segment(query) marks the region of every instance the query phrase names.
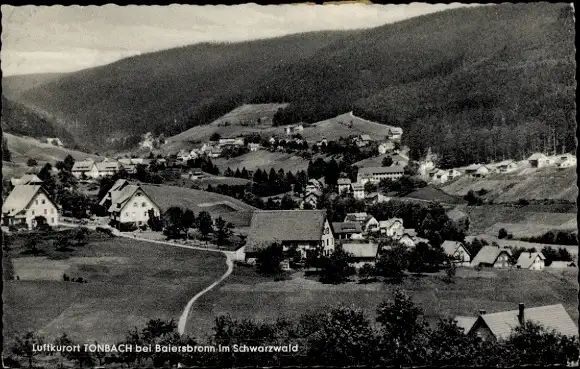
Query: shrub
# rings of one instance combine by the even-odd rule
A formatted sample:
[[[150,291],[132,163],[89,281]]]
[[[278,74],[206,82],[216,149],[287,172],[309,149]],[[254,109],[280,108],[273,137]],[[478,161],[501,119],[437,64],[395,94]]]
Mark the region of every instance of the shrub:
[[[114,237],[113,231],[109,228],[101,227],[97,226],[99,227],[96,227],[96,231],[100,233],[104,234],[110,237]]]
[[[501,228],[498,233],[498,237],[499,239],[503,239],[508,237],[508,233],[506,229],[505,228]]]
[[[521,199],[518,199],[517,203],[518,204],[516,205],[525,206],[529,205],[529,201],[523,198],[519,198]]]

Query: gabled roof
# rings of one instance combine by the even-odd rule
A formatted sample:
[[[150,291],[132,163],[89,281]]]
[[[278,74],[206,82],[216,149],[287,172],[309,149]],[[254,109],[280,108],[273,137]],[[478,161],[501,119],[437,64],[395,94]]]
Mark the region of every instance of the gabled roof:
[[[362,231],[360,223],[356,222],[333,222],[332,225],[333,230],[335,234],[360,233],[362,232]]]
[[[101,200],[98,205],[104,205],[105,201],[109,199],[113,200],[112,199],[112,193],[120,191],[124,186],[130,184],[128,183],[130,182],[125,179],[118,179],[109,190]]]
[[[11,178],[11,184],[14,186],[18,185],[37,184],[43,183],[43,181],[38,178],[38,176],[34,174],[26,174],[19,178]]]
[[[364,134],[360,136],[361,140],[368,141],[372,140],[371,139],[370,135],[366,134]]]
[[[367,219],[368,215],[366,212],[360,212],[358,213],[347,213],[345,218],[345,222],[359,222],[364,221]]]
[[[119,190],[111,191],[111,204],[107,212],[111,212],[113,211],[122,209],[127,201],[129,200],[138,189],[140,189],[139,185],[129,184]]]
[[[567,336],[578,336],[578,328],[561,303],[555,305],[551,305],[524,309],[524,320],[528,320],[541,325],[549,330],[553,330]],[[484,323],[490,330],[497,339],[504,339],[508,338],[514,328],[521,326],[518,319],[519,309],[495,313],[483,314],[478,317],[475,326]]]
[[[464,168],[465,171],[476,171],[482,168],[484,168],[490,170],[485,165],[481,164],[472,164]]]
[[[355,258],[376,258],[378,251],[378,244],[374,243],[342,243],[342,249],[346,252],[350,253]]]
[[[441,245],[446,255],[451,256],[453,256],[458,249],[458,248],[464,246],[459,242],[455,241],[445,240]],[[465,247],[463,247],[463,248],[468,255],[469,253]]]
[[[351,180],[347,178],[341,178],[337,180],[337,184],[340,185],[346,185],[351,184]]]
[[[545,154],[541,153],[535,153],[531,155],[527,160],[534,160],[545,159],[548,157]]]
[[[317,198],[321,197],[323,194],[321,190],[316,189],[311,191],[310,191],[306,194],[305,198],[312,197],[310,196],[315,196]]]
[[[515,161],[510,159],[493,164],[497,167],[507,166],[511,164],[515,164]]]
[[[471,329],[477,320],[477,318],[476,317],[462,316],[456,316],[454,319],[457,324],[458,327],[463,328],[464,332],[464,333],[468,333]]]
[[[522,252],[519,257],[517,261],[516,266],[518,266],[523,269],[527,269],[531,267],[535,259],[538,257],[542,260],[546,260],[545,259],[544,255],[540,252]]]
[[[268,247],[275,242],[293,241],[316,242],[320,241],[322,235],[326,214],[325,210],[256,210],[253,214],[247,241],[247,251],[254,252]]]
[[[115,161],[104,161],[95,164],[97,168],[98,171],[104,171],[119,170],[120,165],[119,162]]]
[[[388,228],[395,224],[396,223],[401,223],[399,224],[403,225],[403,220],[400,218],[390,218],[390,219],[383,221],[379,221],[379,224],[380,228]]]
[[[392,173],[403,173],[405,169],[401,166],[393,165],[392,166],[386,167],[369,167],[361,168],[358,173],[360,175],[387,174]]]
[[[416,237],[417,235],[417,233],[415,229],[404,229],[403,235],[407,234],[408,235],[411,237]]]
[[[494,264],[498,257],[502,252],[507,252],[511,257],[512,253],[511,250],[506,248],[502,248],[495,246],[491,246],[483,246],[481,249],[473,259],[472,264],[476,266],[482,263],[485,264]]]
[[[86,171],[90,170],[95,163],[94,161],[89,159],[90,160],[79,161],[75,161],[74,165],[73,163],[72,171]]]
[[[27,208],[30,203],[36,196],[39,191],[41,191],[45,193],[51,202],[50,198],[44,189],[39,185],[16,185],[10,193],[3,203],[2,208],[2,213],[7,214],[9,216],[13,216],[19,213]]]

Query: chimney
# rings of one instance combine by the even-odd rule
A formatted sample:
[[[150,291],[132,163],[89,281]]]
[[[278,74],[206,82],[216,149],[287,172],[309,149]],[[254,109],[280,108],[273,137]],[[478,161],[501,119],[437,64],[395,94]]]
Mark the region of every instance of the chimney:
[[[486,310],[479,310],[479,314],[482,315],[484,315],[486,312]]]
[[[519,310],[518,319],[520,324],[523,324],[524,320],[524,310],[525,308],[523,303],[519,303]]]

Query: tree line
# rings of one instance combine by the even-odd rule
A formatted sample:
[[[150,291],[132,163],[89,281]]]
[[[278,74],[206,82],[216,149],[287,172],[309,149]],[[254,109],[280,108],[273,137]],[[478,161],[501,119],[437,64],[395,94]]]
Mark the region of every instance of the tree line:
[[[513,329],[506,339],[484,340],[474,334],[468,334],[452,319],[444,317],[433,323],[428,323],[423,310],[403,290],[395,289],[391,298],[387,298],[377,306],[374,320],[362,309],[336,305],[303,314],[294,319],[280,318],[272,322],[233,318],[229,315],[222,315],[215,318],[211,335],[207,339],[178,334],[175,320],[150,319],[142,329],[132,329],[117,344],[140,345],[191,346],[228,347],[230,351],[176,352],[130,352],[109,354],[84,351],[58,354],[61,361],[74,362],[81,367],[110,364],[125,365],[132,367],[175,367],[179,364],[188,367],[241,367],[328,366],[341,367],[364,366],[484,366],[497,367],[531,365],[564,365],[578,361],[579,346],[577,337],[566,336],[529,320]],[[47,342],[43,337],[28,331],[15,339],[4,359],[6,364],[26,360],[30,368],[42,353],[32,350],[32,346]],[[285,352],[244,352],[233,348],[244,346],[276,346],[297,345],[297,350]],[[63,333],[53,343],[72,346],[75,342]]]

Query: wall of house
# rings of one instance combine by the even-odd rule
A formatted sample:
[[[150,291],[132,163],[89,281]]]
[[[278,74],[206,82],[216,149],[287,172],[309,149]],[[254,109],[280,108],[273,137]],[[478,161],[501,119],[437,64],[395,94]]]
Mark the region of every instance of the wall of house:
[[[502,252],[498,257],[495,262],[493,266],[496,268],[505,268],[509,267],[509,257],[506,252]]]
[[[415,245],[414,241],[408,236],[402,236],[398,241],[399,243],[404,245],[408,247],[414,247]]]
[[[393,224],[389,228],[385,229],[384,233],[389,237],[396,238],[401,237],[404,232],[404,227],[402,223],[398,222],[397,222]]]
[[[534,262],[530,268],[530,269],[535,270],[542,270],[545,266],[545,262],[538,256],[536,256],[536,258],[534,261]]]
[[[46,218],[47,223],[51,226],[57,226],[59,223],[59,215],[58,210],[55,206],[50,200],[44,192],[38,192],[34,199],[30,203],[26,211],[26,223],[31,230],[35,225],[34,218],[37,216],[42,216]]]
[[[477,327],[472,328],[472,333],[483,340],[487,341],[491,340],[495,341],[495,337],[491,331],[488,327],[482,325],[478,325]]]
[[[323,247],[325,252],[333,252],[335,247],[335,240],[329,223],[328,220],[325,220],[323,228],[323,230],[321,238],[321,244]]]
[[[143,224],[147,222],[149,218],[148,212],[150,209],[154,209],[155,215],[158,216],[160,215],[160,210],[146,195],[141,192],[134,194],[131,198],[121,210],[120,215],[118,221],[122,223],[136,222],[138,225]],[[140,193],[142,195],[137,195]]]
[[[377,231],[379,228],[379,223],[375,218],[371,218],[365,225],[364,229],[366,232],[373,231]]]

